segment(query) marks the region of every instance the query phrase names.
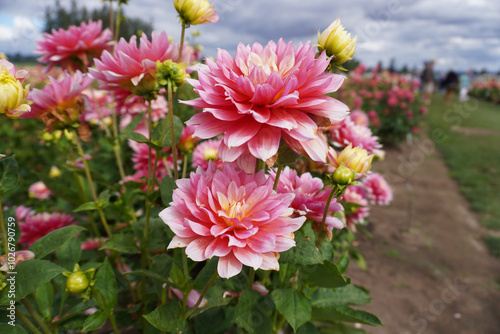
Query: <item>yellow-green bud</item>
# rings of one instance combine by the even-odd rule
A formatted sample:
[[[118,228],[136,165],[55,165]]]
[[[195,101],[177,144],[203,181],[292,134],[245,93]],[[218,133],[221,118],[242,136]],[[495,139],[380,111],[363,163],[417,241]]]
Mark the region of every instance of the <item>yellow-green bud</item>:
[[[52,178],[56,178],[62,175],[62,173],[60,169],[55,166],[52,166],[49,172],[49,177]]]
[[[346,70],[341,65],[352,58],[356,50],[356,44],[357,36],[352,39],[350,37],[350,33],[345,32],[344,26],[340,23],[340,19],[338,18],[320,35],[318,30],[318,48],[319,52],[326,51],[327,56],[332,57],[331,64],[342,70]]]
[[[181,20],[186,24],[195,25],[207,23],[213,23],[217,22],[219,18],[212,4],[210,4],[208,0],[174,0],[174,6],[178,13]]]
[[[354,173],[351,169],[347,167],[342,163],[339,167],[338,166],[333,174],[333,180],[336,184],[341,185],[347,185],[351,183],[353,181],[354,177]]]
[[[184,81],[190,77],[185,70],[188,64],[184,63],[177,63],[169,59],[163,62],[157,61],[156,66],[157,71],[156,76],[157,80],[158,88],[168,88],[168,83],[170,80],[174,92],[177,88],[183,85]]]
[[[75,294],[79,294],[83,292],[88,288],[90,283],[90,279],[88,277],[84,272],[80,270],[81,271],[74,272],[68,277],[66,285],[66,290],[71,293]]]

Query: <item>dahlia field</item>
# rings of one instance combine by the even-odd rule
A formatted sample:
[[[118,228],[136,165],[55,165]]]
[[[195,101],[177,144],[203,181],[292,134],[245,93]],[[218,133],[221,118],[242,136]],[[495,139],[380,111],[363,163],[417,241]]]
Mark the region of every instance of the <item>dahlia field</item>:
[[[383,176],[371,171],[372,164],[385,156],[381,141],[398,141],[417,128],[419,115],[426,113],[416,103],[416,84],[390,74],[365,73],[362,67],[346,76],[342,64],[354,56],[356,42],[337,19],[318,35],[318,40],[295,44],[282,40],[238,46],[234,55],[220,48],[215,59],[200,59],[199,47],[183,40],[191,25],[216,23],[219,17],[207,0],[173,0],[183,29],[178,42],[164,31],[115,41],[111,29],[91,21],[47,34],[37,47],[41,66],[21,70],[5,59],[0,59],[0,122],[9,144],[0,157],[0,211],[2,247],[0,274],[1,333],[314,333],[362,333],[364,325],[381,326],[377,316],[355,308],[370,302],[369,292],[344,275],[348,265],[367,266],[356,246],[356,233],[364,233],[372,205],[389,205],[393,192]]]

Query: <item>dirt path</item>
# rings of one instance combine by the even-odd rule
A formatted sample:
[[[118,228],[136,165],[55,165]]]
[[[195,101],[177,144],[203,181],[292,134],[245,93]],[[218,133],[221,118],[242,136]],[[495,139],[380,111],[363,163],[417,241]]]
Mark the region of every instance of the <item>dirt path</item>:
[[[359,249],[365,255],[368,266],[367,271],[361,271],[355,263],[350,266],[348,274],[353,278],[353,282],[369,289],[374,301],[365,309],[377,315],[386,326],[379,328],[362,326],[368,333],[407,334],[413,333],[438,334],[500,334],[500,261],[489,254],[481,238],[487,232],[479,224],[474,214],[469,211],[467,201],[459,194],[456,182],[448,178],[448,170],[429,139],[424,138],[409,147],[405,145],[387,150],[387,158],[375,165],[377,171],[384,173],[393,187],[395,201],[388,207],[376,207],[372,209],[368,230],[373,234],[373,240],[359,235]],[[413,211],[410,224],[408,212],[411,206]]]

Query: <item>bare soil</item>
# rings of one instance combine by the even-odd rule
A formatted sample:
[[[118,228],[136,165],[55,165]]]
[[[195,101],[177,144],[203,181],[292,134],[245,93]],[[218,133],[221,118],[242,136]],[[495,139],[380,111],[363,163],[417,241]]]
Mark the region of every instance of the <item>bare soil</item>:
[[[490,255],[481,238],[489,232],[480,226],[474,213],[470,212],[468,202],[460,195],[456,182],[448,177],[448,170],[431,141],[426,137],[414,142],[412,146],[402,145],[388,149],[385,160],[375,163],[375,169],[386,176],[394,191],[394,201],[387,207],[373,207],[367,230],[374,235],[372,239],[359,235],[359,250],[364,254],[368,267],[365,272],[353,262],[347,272],[355,284],[368,288],[374,301],[364,309],[379,317],[385,327],[362,326],[368,333],[401,334],[496,334],[500,333],[500,260]]]

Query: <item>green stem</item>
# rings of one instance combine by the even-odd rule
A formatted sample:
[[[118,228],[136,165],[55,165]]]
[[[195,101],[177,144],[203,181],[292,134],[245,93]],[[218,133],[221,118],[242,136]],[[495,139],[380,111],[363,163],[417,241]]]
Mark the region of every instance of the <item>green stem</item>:
[[[279,331],[282,330],[282,329],[286,322],[286,318],[284,317],[283,316],[279,322],[278,321],[277,328],[275,328]]]
[[[181,61],[183,48],[185,33],[186,25],[183,20],[182,23],[182,28],[180,44],[179,53],[178,63],[182,62]]]
[[[80,201],[83,203],[87,202],[87,195],[85,189],[83,178],[79,175],[74,172],[73,175],[79,191]],[[93,232],[95,236],[99,241],[101,240],[101,236],[98,229],[91,212],[87,210],[86,212]]]
[[[0,190],[0,227],[2,235],[2,241],[6,257],[8,255],[9,251],[7,237],[4,220],[3,213],[2,199],[1,192],[1,187]]]
[[[115,23],[114,40],[118,42],[120,23],[121,25],[121,8],[122,2],[120,1],[118,1],[118,5],[116,18]]]
[[[109,11],[110,9],[110,29],[112,33],[112,37],[114,34],[114,26],[113,11],[112,4],[113,0],[109,0],[110,6]]]
[[[32,317],[35,321],[40,327],[43,333],[48,334],[52,334],[50,329],[33,307],[29,301],[25,298],[24,297],[21,301]]]
[[[33,324],[23,313],[17,310],[17,307],[16,310],[16,315],[33,333],[38,334],[42,334]]]
[[[248,288],[250,288],[251,289],[253,285],[255,277],[255,270],[254,268],[250,268],[248,284]]]
[[[172,157],[173,155],[174,177],[176,181],[178,178],[177,154],[174,129],[173,112],[173,97],[172,84],[170,79],[168,82],[168,107],[169,105],[168,115],[170,126],[171,133]],[[183,26],[184,28],[184,23]]]
[[[78,152],[83,161],[84,169],[89,185],[90,190],[94,201],[97,205],[98,199],[88,164],[86,159],[77,133],[75,131],[75,140]],[[108,236],[111,237],[112,235],[111,231],[103,212],[102,208],[98,207],[97,206],[97,210],[102,223]]]
[[[273,188],[273,190],[277,191],[276,190],[279,182],[279,178],[283,168],[283,164],[278,164],[278,168],[276,174],[274,183]]]
[[[211,278],[202,291],[196,303],[186,315],[185,319],[187,319],[195,312],[202,301],[205,295],[209,288],[217,278],[218,276],[217,270]]]
[[[120,330],[118,329],[116,320],[112,311],[109,314],[108,318],[109,318],[113,331],[114,334],[120,334]]]
[[[187,167],[189,159],[188,155],[186,153],[184,156],[183,167],[182,174],[182,178],[186,178],[187,171]]]
[[[333,197],[337,191],[337,186],[335,183],[332,188],[326,203],[322,219],[322,222],[321,222],[319,235],[316,243],[316,247],[319,249],[321,248],[323,241],[325,237],[325,233],[323,230],[323,228],[325,224],[326,218],[328,214],[329,210],[329,206]]]
[[[261,283],[264,287],[265,285],[265,284],[269,278],[271,274],[271,270],[267,270],[262,280],[261,279]]]
[[[122,187],[122,191],[124,194],[125,190],[125,174],[123,164],[123,162],[121,158],[121,144],[119,139],[118,122],[117,116],[116,107],[112,107],[112,131],[114,140],[113,141],[113,149],[115,156],[121,179],[123,183]],[[121,5],[120,3],[119,7],[119,9]]]

